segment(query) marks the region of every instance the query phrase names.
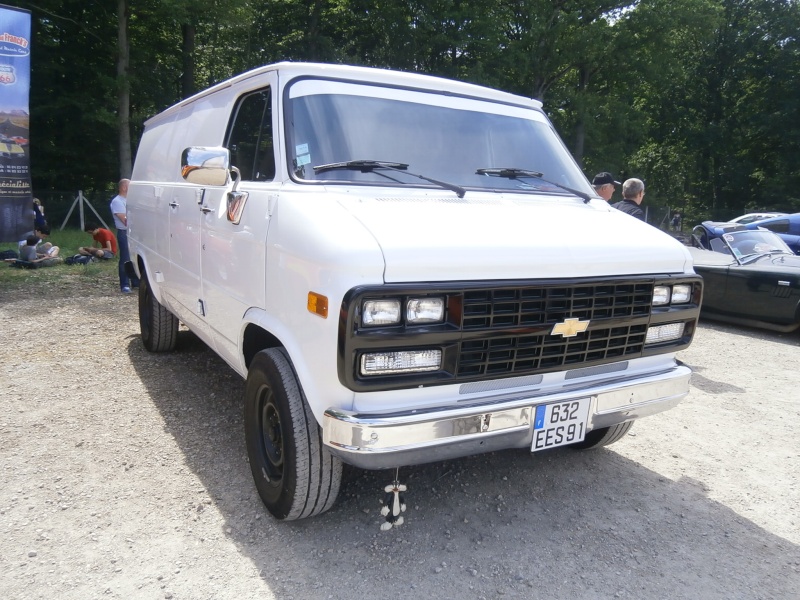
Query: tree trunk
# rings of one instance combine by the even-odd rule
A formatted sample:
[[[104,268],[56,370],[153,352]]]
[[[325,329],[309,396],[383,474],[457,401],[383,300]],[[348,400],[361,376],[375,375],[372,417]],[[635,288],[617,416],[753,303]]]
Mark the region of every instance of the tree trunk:
[[[577,104],[577,109],[575,132],[575,145],[573,153],[575,159],[579,166],[583,167],[583,160],[585,148],[587,99],[586,97],[590,78],[590,69],[583,66],[579,67],[579,79],[577,92],[579,97]]]
[[[182,53],[183,71],[181,81],[181,95],[184,99],[189,97],[195,93],[195,35],[196,29],[194,25],[190,24],[182,24],[182,36],[183,40]]]
[[[322,53],[322,47],[320,39],[321,32],[320,28],[323,0],[312,0],[309,10],[309,19],[306,33],[307,53],[308,60],[313,61],[318,61],[323,60]]]
[[[132,162],[130,128],[130,81],[128,76],[129,64],[128,23],[128,11],[127,0],[118,0],[118,55],[117,70],[118,104],[119,159],[120,178],[129,178],[132,171]]]

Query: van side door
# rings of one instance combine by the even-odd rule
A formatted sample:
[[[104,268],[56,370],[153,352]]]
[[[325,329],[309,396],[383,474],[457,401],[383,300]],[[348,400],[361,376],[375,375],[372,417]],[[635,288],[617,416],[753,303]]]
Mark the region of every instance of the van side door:
[[[276,105],[274,76],[269,76],[265,86],[263,77],[259,80],[263,87],[242,92],[236,101],[224,142],[231,155],[231,166],[239,170],[239,183],[222,188],[206,187],[201,208],[200,251],[203,308],[207,322],[214,331],[217,349],[229,363],[237,363],[239,359],[238,345],[244,313],[251,307],[265,307],[266,236],[271,219],[270,208],[281,184],[276,179]],[[232,193],[238,193],[234,204]]]

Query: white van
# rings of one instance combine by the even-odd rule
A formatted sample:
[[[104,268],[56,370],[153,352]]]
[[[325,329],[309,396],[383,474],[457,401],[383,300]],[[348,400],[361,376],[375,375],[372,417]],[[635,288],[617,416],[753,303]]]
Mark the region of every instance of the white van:
[[[139,311],[143,344],[152,352],[173,350],[180,320],[245,378],[245,437],[254,480],[265,505],[279,519],[299,519],[330,509],[339,490],[342,461],[366,469],[394,468],[508,448],[594,447],[620,439],[636,419],[674,407],[688,393],[690,370],[674,356],[691,343],[703,290],[687,250],[668,235],[613,208],[598,198],[536,101],[465,83],[409,73],[335,65],[284,63],[257,68],[191,97],[146,122],[127,198],[132,265],[140,277]]]

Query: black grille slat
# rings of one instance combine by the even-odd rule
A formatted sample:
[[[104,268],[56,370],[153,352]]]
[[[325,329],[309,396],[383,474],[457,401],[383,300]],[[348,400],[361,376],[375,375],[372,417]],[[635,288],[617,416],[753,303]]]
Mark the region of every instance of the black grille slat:
[[[649,317],[653,290],[653,283],[589,284],[564,287],[511,288],[464,292],[462,330],[486,336],[479,339],[460,342],[457,377],[510,376],[555,370],[567,366],[605,362],[640,354],[643,350],[647,324],[639,324],[610,327],[602,322],[614,319],[632,320]],[[591,321],[590,329],[571,338],[549,335],[550,327],[569,318]],[[544,335],[537,334],[514,335],[511,330],[521,327],[535,327],[548,332]]]
[[[463,326],[464,331],[556,323],[570,317],[593,321],[598,319],[642,317],[648,316],[652,297],[652,284],[630,284],[604,285],[526,289],[504,289],[471,291],[464,293]]]

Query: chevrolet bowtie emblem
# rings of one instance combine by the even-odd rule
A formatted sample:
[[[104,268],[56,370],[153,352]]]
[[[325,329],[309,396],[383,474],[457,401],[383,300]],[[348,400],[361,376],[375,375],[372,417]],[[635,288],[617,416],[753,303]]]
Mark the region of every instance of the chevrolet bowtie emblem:
[[[551,335],[561,335],[565,338],[573,337],[587,330],[590,320],[582,321],[576,318],[569,318],[564,321],[556,324],[551,331]]]

